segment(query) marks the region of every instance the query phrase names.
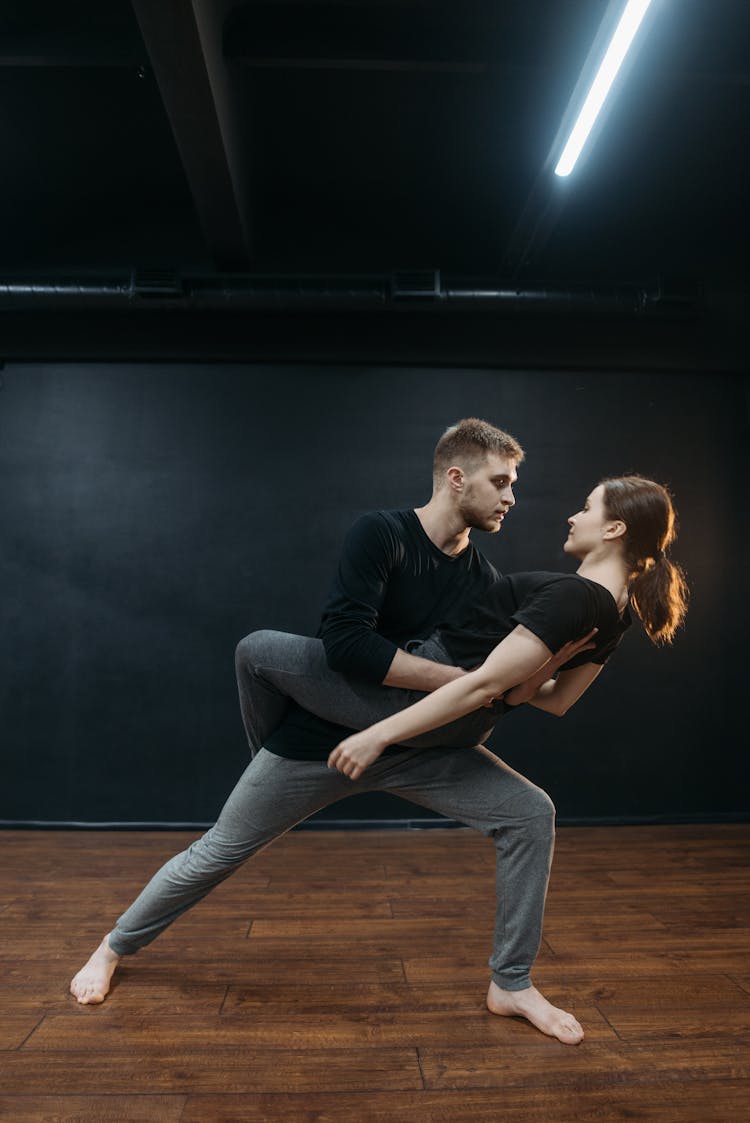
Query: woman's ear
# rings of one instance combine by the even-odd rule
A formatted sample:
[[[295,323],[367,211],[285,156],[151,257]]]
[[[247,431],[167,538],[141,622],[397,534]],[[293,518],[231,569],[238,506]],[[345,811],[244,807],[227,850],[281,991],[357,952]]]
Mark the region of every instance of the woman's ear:
[[[620,520],[615,520],[606,524],[603,531],[603,540],[614,540],[622,537],[626,534],[627,528],[625,523]]]

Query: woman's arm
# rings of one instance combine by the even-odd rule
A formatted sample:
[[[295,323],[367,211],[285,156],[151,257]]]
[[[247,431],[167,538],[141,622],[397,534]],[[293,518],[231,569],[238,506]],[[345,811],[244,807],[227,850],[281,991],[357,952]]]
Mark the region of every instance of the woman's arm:
[[[578,640],[567,641],[542,668],[523,682],[518,684],[504,695],[503,700],[513,706],[525,703],[531,703],[541,691],[542,698],[549,692],[549,686],[546,686],[566,663],[583,652],[595,648],[594,637],[599,630],[596,626]]]
[[[587,663],[573,669],[560,671],[556,678],[549,678],[547,666],[526,681],[506,692],[504,699],[509,705],[516,705],[526,702],[535,707],[557,716],[563,716],[578,700],[594,681],[603,668],[600,664]]]
[[[518,625],[491,653],[480,667],[445,685],[411,706],[346,739],[334,748],[328,759],[329,767],[335,767],[352,779],[357,779],[364,769],[376,759],[388,745],[401,743],[418,735],[446,724],[491,702],[511,688],[537,672],[551,659],[552,653],[540,639],[522,625]]]

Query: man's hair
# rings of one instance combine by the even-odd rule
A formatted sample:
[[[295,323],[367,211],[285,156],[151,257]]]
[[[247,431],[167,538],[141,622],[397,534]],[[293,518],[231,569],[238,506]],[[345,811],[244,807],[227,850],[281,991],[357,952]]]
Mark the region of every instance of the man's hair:
[[[524,460],[524,451],[516,439],[506,432],[478,418],[464,418],[447,428],[436,445],[433,462],[433,480],[436,488],[442,485],[445,473],[450,466],[458,465],[468,473],[478,470],[490,454],[502,456],[513,461],[516,466]]]

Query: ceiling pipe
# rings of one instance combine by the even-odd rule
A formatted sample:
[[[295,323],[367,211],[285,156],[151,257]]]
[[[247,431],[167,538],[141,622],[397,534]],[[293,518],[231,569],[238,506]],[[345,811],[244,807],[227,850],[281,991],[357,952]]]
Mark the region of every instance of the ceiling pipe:
[[[250,309],[287,310],[308,308],[344,310],[348,308],[450,310],[492,309],[508,314],[612,315],[623,317],[690,315],[703,295],[695,285],[666,283],[661,279],[649,284],[576,285],[564,286],[499,284],[493,281],[443,281],[439,270],[401,271],[385,274],[320,275],[184,274],[159,270],[134,271],[128,274],[75,278],[0,277],[0,312],[31,311],[123,310],[128,311],[238,311]]]

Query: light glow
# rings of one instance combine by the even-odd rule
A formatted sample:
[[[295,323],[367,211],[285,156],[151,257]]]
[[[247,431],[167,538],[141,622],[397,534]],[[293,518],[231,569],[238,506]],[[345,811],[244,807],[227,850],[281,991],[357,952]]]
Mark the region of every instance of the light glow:
[[[628,0],[627,4],[581,110],[554,171],[557,176],[565,177],[572,171],[636,33],[652,0]]]

